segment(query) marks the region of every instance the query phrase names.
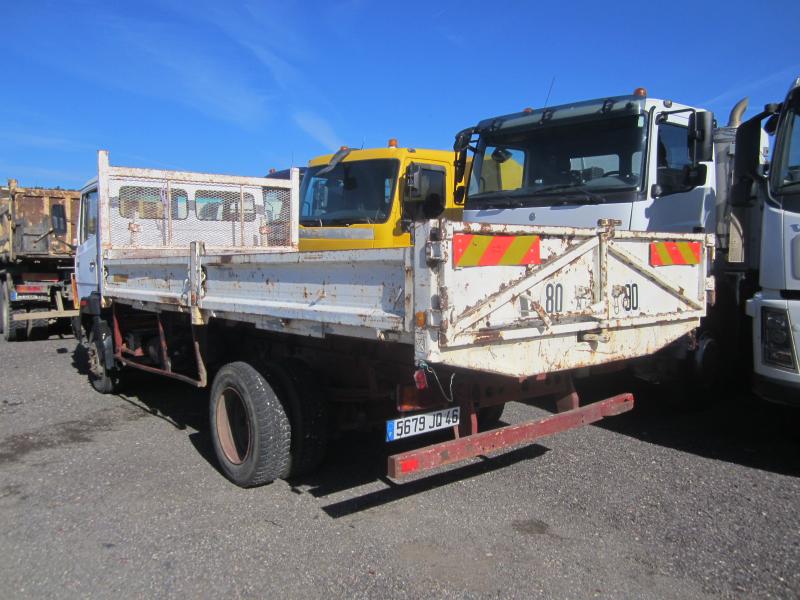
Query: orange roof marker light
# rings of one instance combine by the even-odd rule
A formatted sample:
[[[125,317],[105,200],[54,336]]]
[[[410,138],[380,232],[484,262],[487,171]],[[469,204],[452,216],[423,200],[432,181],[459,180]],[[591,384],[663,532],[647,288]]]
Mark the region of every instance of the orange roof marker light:
[[[522,112],[526,114],[530,114],[533,113],[533,108],[529,107],[525,107]]]
[[[637,87],[633,92],[633,96],[645,97],[647,96],[647,92],[646,88],[641,87]]]
[[[339,150],[340,151],[344,151],[349,149],[348,146],[344,145],[342,145]]]
[[[397,138],[390,138],[388,141],[388,147],[391,148],[397,148],[398,146],[398,142]]]

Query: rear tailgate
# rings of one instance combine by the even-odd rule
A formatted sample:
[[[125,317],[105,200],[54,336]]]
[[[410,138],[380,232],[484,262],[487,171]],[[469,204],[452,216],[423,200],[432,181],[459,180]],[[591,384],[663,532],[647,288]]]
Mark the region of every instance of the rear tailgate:
[[[714,243],[712,235],[617,231],[605,223],[595,229],[474,224],[441,221],[418,225],[415,248],[417,265],[427,265],[428,277],[419,276],[426,269],[418,268],[415,280],[416,360],[519,377],[601,364],[613,361],[649,355],[696,328],[706,312],[707,292],[713,288],[713,280],[706,277]]]

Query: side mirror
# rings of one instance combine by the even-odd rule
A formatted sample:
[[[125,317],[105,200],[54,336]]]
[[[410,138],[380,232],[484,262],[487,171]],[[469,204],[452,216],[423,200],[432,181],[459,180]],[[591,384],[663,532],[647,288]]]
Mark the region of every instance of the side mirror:
[[[708,162],[712,160],[713,154],[713,113],[706,111],[699,111],[690,114],[688,128],[689,157],[693,164],[696,165],[701,162]]]
[[[51,213],[50,218],[52,231],[55,235],[62,236],[67,233],[67,221],[65,208],[63,204],[53,204],[51,207]]]
[[[406,182],[406,196],[408,200],[417,201],[422,200],[422,167],[416,163],[412,163],[407,167],[405,176]]]
[[[461,131],[456,134],[453,148],[456,153],[459,153],[467,150],[470,144],[472,136],[474,133],[474,128],[468,128]]]

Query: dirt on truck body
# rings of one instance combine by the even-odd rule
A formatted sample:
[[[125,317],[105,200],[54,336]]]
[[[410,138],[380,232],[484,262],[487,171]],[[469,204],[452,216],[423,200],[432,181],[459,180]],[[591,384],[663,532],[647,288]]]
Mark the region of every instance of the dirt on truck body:
[[[17,341],[27,338],[46,337],[51,322],[65,322],[78,312],[74,310],[71,275],[74,258],[74,237],[77,232],[80,194],[72,190],[19,187],[16,180],[11,179],[0,192],[0,329],[7,341]]]

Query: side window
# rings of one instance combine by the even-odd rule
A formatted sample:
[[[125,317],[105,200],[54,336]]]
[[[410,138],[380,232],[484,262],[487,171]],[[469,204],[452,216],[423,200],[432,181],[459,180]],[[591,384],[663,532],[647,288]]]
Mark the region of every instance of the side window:
[[[208,221],[240,221],[239,205],[241,200],[240,192],[236,191],[200,190],[195,193],[195,205],[198,219]],[[255,200],[253,195],[249,193],[244,193],[244,221],[255,221]]]
[[[81,233],[80,242],[83,243],[90,237],[96,235],[97,231],[97,208],[98,204],[97,199],[97,190],[92,190],[82,195],[81,200]]]
[[[413,164],[408,168],[412,169],[419,168],[419,194],[412,199],[408,198],[407,209],[411,213],[407,216],[414,220],[436,218],[444,211],[446,204],[446,171],[444,167],[436,165]]]
[[[522,188],[524,167],[525,167],[526,154],[523,150],[504,147],[486,146],[480,176],[477,185],[479,193],[514,190]]]
[[[670,123],[662,123],[658,128],[657,153],[657,183],[661,186],[664,193],[679,191],[685,188],[684,181],[684,167],[691,164],[689,156],[688,135],[688,128]]]
[[[154,219],[165,219],[166,188],[133,186],[122,186],[119,193],[119,210],[121,216],[127,218]],[[171,209],[172,219],[177,220],[186,219],[188,214],[188,197],[186,191],[181,189],[171,189]]]

